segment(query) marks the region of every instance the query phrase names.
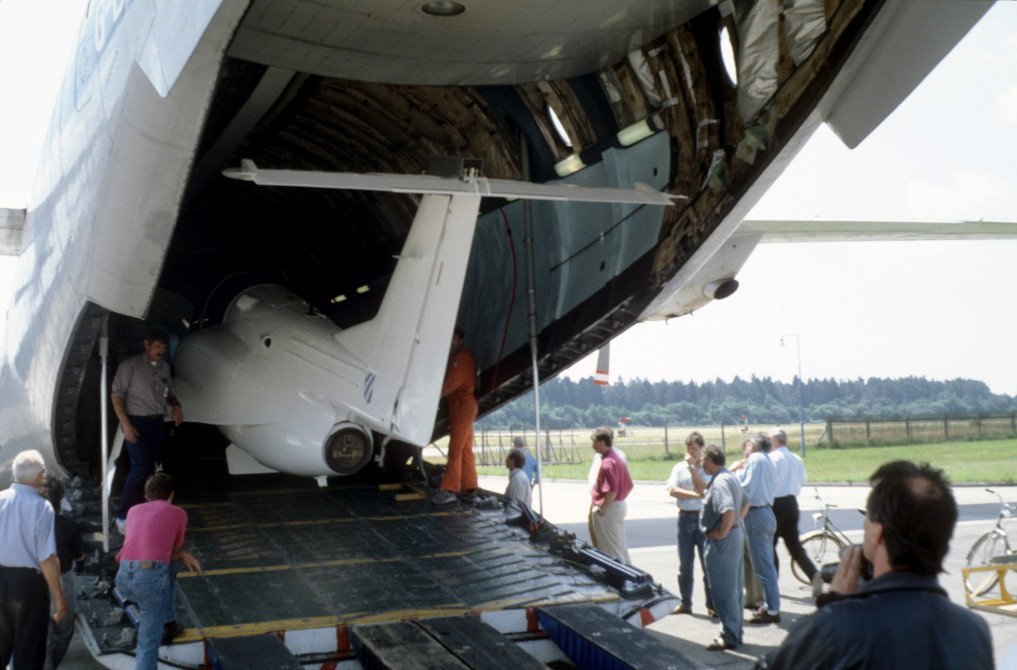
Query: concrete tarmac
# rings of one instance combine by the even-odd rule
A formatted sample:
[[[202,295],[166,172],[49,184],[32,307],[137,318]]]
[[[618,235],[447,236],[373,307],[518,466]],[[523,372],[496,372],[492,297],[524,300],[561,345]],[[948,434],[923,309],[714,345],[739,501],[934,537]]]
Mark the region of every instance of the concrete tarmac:
[[[756,658],[778,647],[794,622],[815,611],[810,591],[790,574],[788,556],[781,543],[779,550],[781,558],[780,580],[782,603],[781,624],[760,626],[745,625],[744,645],[736,650],[709,652],[704,648],[718,633],[718,623],[706,616],[701,578],[697,565],[692,615],[672,615],[650,625],[649,629],[662,641],[709,667],[739,670],[752,668]],[[676,511],[661,482],[638,482],[629,498],[626,528],[631,557],[636,566],[648,572],[672,592],[677,593]],[[999,507],[997,499],[980,487],[961,486],[954,489],[961,513],[946,563],[947,572],[939,578],[954,602],[965,604],[960,571],[968,551],[974,540],[993,526]],[[586,524],[589,500],[585,481],[548,481],[543,488],[543,507],[546,518],[583,539],[588,539]],[[862,516],[853,510],[864,507],[868,486],[822,486],[817,488],[824,501],[838,506],[831,517],[853,539],[860,540]],[[1000,614],[979,612],[989,624],[992,633],[997,668],[1017,670],[1017,618]],[[71,670],[95,670],[102,667],[89,655],[77,634],[62,667]],[[802,514],[800,530],[812,530],[811,513],[819,509],[813,487],[807,487],[798,498]],[[482,477],[479,485],[488,490],[503,491],[507,483],[507,477]],[[1009,501],[1017,501],[1017,487],[994,487]],[[534,508],[540,505],[539,486],[534,492]]]

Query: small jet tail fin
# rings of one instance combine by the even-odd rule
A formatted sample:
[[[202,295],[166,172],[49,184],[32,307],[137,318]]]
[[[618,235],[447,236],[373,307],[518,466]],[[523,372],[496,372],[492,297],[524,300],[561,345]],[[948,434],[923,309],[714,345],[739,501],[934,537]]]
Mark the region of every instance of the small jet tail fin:
[[[594,384],[601,386],[609,386],[609,370],[610,342],[599,349],[596,371],[594,378]]]

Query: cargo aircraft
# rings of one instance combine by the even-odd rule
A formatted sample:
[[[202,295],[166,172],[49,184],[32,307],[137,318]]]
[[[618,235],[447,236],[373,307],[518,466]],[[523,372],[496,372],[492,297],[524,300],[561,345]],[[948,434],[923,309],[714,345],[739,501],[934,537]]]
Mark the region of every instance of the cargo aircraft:
[[[23,448],[40,448],[58,472],[96,472],[104,429],[106,368],[136,350],[149,325],[169,330],[176,391],[188,420],[224,433],[235,471],[265,469],[319,478],[354,474],[372,461],[397,464],[446,429],[438,398],[453,326],[462,325],[478,365],[480,412],[489,411],[570,365],[640,320],[681,316],[735,290],[737,272],[757,242],[782,236],[885,235],[887,228],[863,223],[850,228],[791,222],[743,222],[745,215],[819,124],[827,122],[849,146],[855,146],[894,109],[992,4],[890,0],[588,0],[584,2],[535,0],[91,0],[52,116],[41,165],[27,209],[0,212],[0,240],[18,262],[0,366],[0,461],[8,462]],[[986,224],[947,225],[945,235],[992,235]],[[903,227],[895,235],[924,237],[931,226]]]

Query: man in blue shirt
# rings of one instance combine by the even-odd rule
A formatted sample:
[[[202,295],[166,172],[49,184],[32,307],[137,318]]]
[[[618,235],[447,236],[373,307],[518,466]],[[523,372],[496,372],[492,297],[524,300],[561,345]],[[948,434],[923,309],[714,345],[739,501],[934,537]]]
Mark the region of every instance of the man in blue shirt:
[[[68,607],[60,579],[60,565],[56,550],[54,509],[38,492],[44,481],[45,465],[40,453],[34,449],[18,453],[12,464],[14,482],[10,488],[0,492],[0,668],[6,668],[14,657],[13,670],[24,668],[41,668],[45,661],[51,591],[54,601],[53,621],[60,622],[66,616]]]
[[[780,600],[779,585],[773,554],[773,538],[776,532],[776,518],[772,509],[776,479],[776,468],[767,455],[771,446],[770,438],[762,433],[756,433],[744,443],[748,457],[731,469],[738,475],[746,496],[748,507],[744,517],[746,540],[754,574],[762,586],[765,603],[747,622],[755,624],[779,623]]]
[[[518,436],[513,438],[512,443],[513,449],[518,449],[524,455],[525,463],[522,468],[532,486],[540,483],[537,461],[535,457],[530,453],[526,444],[524,437]]]

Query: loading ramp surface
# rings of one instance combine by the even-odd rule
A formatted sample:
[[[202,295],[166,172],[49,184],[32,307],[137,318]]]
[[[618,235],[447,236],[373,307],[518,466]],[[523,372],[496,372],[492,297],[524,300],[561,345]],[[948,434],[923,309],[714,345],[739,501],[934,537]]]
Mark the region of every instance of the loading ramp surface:
[[[228,486],[187,486],[176,499],[190,517],[185,547],[203,564],[202,576],[181,573],[177,581],[178,620],[186,629],[173,645],[162,648],[162,659],[187,667],[205,663],[207,642],[275,633],[304,663],[353,658],[350,639],[358,625],[409,621],[452,650],[457,644],[455,628],[441,632],[441,618],[465,615],[501,617],[496,627],[508,636],[494,647],[536,630],[535,607],[571,603],[595,603],[629,614],[648,602],[659,615],[677,601],[656,585],[639,585],[639,597],[626,597],[624,590],[612,587],[605,571],[574,565],[574,554],[557,555],[532,541],[528,530],[507,524],[505,513],[498,504],[484,510],[459,504],[436,506],[409,490],[373,485],[320,487],[299,478],[230,478]],[[114,606],[100,579],[84,574],[79,580],[88,597],[81,603],[84,620],[89,622],[87,638],[96,656],[133,651],[128,622],[109,614]],[[504,613],[511,613],[519,623],[506,624]]]

